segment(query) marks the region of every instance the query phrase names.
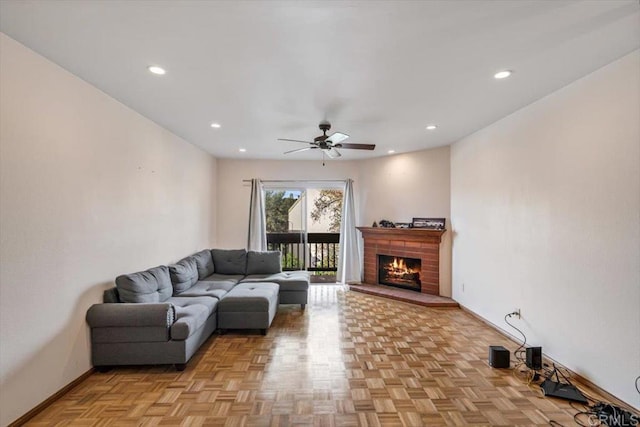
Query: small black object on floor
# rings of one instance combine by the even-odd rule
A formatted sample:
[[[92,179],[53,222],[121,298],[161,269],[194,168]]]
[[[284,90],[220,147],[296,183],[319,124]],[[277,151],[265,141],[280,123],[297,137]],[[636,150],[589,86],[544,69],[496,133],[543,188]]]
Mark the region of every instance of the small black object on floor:
[[[578,402],[581,403],[586,404],[589,402],[586,398],[575,386],[546,379],[540,386],[545,396],[555,397]]]
[[[489,346],[489,365],[495,368],[509,368],[510,364],[510,353],[505,347],[501,346]]]
[[[525,363],[528,368],[534,370],[538,370],[542,369],[542,347],[527,347],[526,350],[526,356]]]

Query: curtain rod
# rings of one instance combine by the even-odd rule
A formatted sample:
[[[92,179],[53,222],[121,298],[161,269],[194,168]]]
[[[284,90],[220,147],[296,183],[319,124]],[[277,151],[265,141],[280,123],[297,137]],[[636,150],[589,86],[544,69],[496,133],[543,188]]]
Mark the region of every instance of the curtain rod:
[[[281,182],[283,183],[290,182],[294,183],[299,182],[344,182],[348,180],[346,179],[336,179],[334,180],[261,180],[262,182],[269,183],[276,183]],[[243,179],[242,183],[250,183],[252,179]]]

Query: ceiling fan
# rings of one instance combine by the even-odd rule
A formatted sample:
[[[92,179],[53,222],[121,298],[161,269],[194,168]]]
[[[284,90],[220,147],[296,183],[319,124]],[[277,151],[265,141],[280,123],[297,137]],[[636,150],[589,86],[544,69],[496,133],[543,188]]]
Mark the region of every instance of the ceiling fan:
[[[331,124],[327,121],[321,121],[318,128],[323,131],[323,135],[315,137],[313,141],[306,141],[300,140],[279,138],[278,141],[299,142],[309,144],[309,146],[302,148],[288,151],[283,154],[295,153],[313,149],[319,149],[330,158],[336,158],[341,156],[341,153],[337,150],[338,148],[345,149],[374,150],[375,148],[375,144],[365,144],[345,143],[341,142],[345,140],[350,136],[339,132],[335,132],[330,135],[325,134],[331,129]]]

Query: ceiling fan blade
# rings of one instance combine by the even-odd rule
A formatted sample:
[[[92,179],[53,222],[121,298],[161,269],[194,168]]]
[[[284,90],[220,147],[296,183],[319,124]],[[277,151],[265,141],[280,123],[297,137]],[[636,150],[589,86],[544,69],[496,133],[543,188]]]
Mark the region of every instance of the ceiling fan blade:
[[[335,148],[325,149],[324,151],[327,156],[332,159],[336,158],[341,157],[341,153],[337,150]]]
[[[345,143],[343,144],[335,144],[334,146],[338,148],[351,149],[370,150],[374,150],[375,148],[375,144],[365,144],[349,143]]]
[[[350,136],[344,133],[336,132],[326,138],[325,142],[330,142],[335,145],[345,140]]]
[[[276,140],[280,141],[293,142],[307,143],[310,144],[314,144],[314,142],[310,141],[297,140],[293,139],[287,139],[279,138]]]
[[[313,149],[314,149],[318,148],[314,146],[309,146],[311,147],[308,147],[292,150],[285,152],[284,153],[284,154],[288,154],[293,153],[305,151]]]

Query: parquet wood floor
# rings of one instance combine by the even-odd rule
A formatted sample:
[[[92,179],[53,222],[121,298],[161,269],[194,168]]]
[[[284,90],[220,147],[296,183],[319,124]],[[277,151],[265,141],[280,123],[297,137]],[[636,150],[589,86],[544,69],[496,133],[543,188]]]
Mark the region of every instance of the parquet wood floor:
[[[346,290],[340,285],[312,285],[307,310],[301,312],[299,306],[281,306],[267,336],[250,333],[232,333],[211,336],[181,373],[170,367],[120,367],[105,373],[95,373],[29,422],[32,426],[277,426],[300,425],[329,426],[368,426],[549,425],[549,419],[566,426],[573,425],[574,411],[566,401],[544,398],[511,370],[494,370],[487,365],[488,346],[498,344],[514,350],[515,344],[459,308],[428,308]]]

